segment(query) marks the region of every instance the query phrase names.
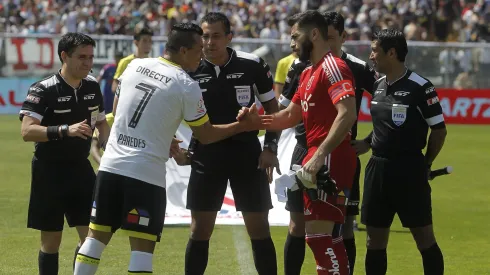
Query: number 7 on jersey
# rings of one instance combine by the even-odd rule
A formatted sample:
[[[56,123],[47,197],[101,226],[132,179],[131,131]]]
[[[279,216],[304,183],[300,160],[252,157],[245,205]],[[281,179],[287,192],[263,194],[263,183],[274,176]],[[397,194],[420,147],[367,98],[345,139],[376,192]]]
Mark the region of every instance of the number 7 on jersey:
[[[128,126],[131,128],[136,128],[137,125],[150,99],[154,93],[157,88],[157,87],[152,86],[144,83],[140,83],[135,86],[135,88],[141,91],[145,92],[145,93],[139,104],[136,109],[136,110],[131,119]]]

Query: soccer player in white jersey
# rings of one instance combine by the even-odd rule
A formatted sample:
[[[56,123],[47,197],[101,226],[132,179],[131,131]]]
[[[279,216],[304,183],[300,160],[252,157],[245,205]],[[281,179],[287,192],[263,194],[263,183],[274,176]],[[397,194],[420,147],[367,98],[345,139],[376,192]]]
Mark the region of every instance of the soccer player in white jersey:
[[[77,256],[74,275],[90,275],[95,274],[103,251],[117,229],[129,236],[131,252],[128,274],[151,274],[153,253],[156,242],[159,242],[164,223],[166,203],[165,164],[168,159],[173,137],[183,118],[192,129],[194,136],[204,143],[212,143],[244,131],[257,130],[252,128],[261,119],[255,111],[247,115],[247,120],[224,125],[211,125],[208,117],[199,86],[186,72],[195,70],[199,63],[203,46],[201,38],[202,30],[198,25],[187,23],[174,25],[169,35],[165,54],[160,58],[137,59],[131,62],[119,80],[120,95],[118,109],[105,152],[102,158],[97,178],[89,233]]]

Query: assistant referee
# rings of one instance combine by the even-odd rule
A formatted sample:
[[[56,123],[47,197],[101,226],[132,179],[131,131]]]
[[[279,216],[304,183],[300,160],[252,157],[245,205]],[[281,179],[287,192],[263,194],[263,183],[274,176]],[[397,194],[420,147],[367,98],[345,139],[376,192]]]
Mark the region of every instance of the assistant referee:
[[[410,229],[423,259],[424,274],[442,275],[444,271],[443,255],[434,237],[431,202],[431,189],[428,182],[428,175],[431,165],[442,148],[447,133],[441,107],[435,88],[429,80],[406,68],[404,63],[408,50],[407,43],[402,32],[390,29],[386,29],[375,33],[371,46],[372,50],[370,57],[376,71],[386,75],[375,82],[373,89],[374,93],[371,103],[371,112],[374,130],[365,141],[354,141],[358,154],[367,152],[372,147],[372,156],[366,167],[363,199],[361,211],[361,222],[367,226],[367,250],[365,265],[367,275],[386,275],[387,265],[387,257],[386,250],[390,229],[394,217],[397,213],[403,226]],[[428,143],[426,141],[429,128],[431,128]],[[425,156],[422,151],[427,144]]]
[[[31,85],[20,112],[21,132],[24,141],[35,142],[35,152],[32,160],[31,181],[31,189],[27,227],[41,231],[41,248],[39,252],[39,275],[58,275],[58,253],[61,241],[65,216],[70,227],[76,227],[80,240],[76,253],[87,235],[90,216],[93,189],[95,182],[95,175],[88,158],[93,130],[97,127],[100,144],[105,144],[109,135],[109,127],[105,118],[102,94],[99,85],[94,77],[88,76],[93,64],[95,41],[88,36],[80,33],[68,33],[61,38],[58,45],[58,54],[63,66],[57,73]]]

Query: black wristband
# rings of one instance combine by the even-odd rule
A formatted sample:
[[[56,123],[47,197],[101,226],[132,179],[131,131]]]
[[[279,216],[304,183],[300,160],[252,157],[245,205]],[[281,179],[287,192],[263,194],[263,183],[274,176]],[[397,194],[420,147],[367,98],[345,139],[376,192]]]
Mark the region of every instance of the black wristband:
[[[189,144],[188,149],[187,149],[189,153],[193,154],[196,150],[199,144],[199,141],[193,136],[192,136],[190,141]]]
[[[69,126],[65,124],[63,125],[61,125],[60,128],[61,132],[61,136],[64,138],[68,136]]]
[[[58,140],[60,139],[59,132],[58,133],[59,126],[48,126],[47,129],[47,134],[48,140]]]
[[[272,132],[268,131],[265,133],[264,142],[265,143],[273,143],[278,144],[278,134],[276,132]]]

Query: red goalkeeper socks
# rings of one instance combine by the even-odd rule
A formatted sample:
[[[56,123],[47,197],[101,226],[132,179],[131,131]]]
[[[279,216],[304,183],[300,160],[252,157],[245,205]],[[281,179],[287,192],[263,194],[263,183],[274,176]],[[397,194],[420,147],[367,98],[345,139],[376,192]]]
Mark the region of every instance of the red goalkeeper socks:
[[[335,250],[331,235],[321,234],[306,235],[306,241],[313,253],[317,264],[317,275],[348,275],[348,264],[345,249],[343,246],[342,239],[340,242],[342,246],[341,247],[343,250],[343,256],[339,257],[336,250]]]

